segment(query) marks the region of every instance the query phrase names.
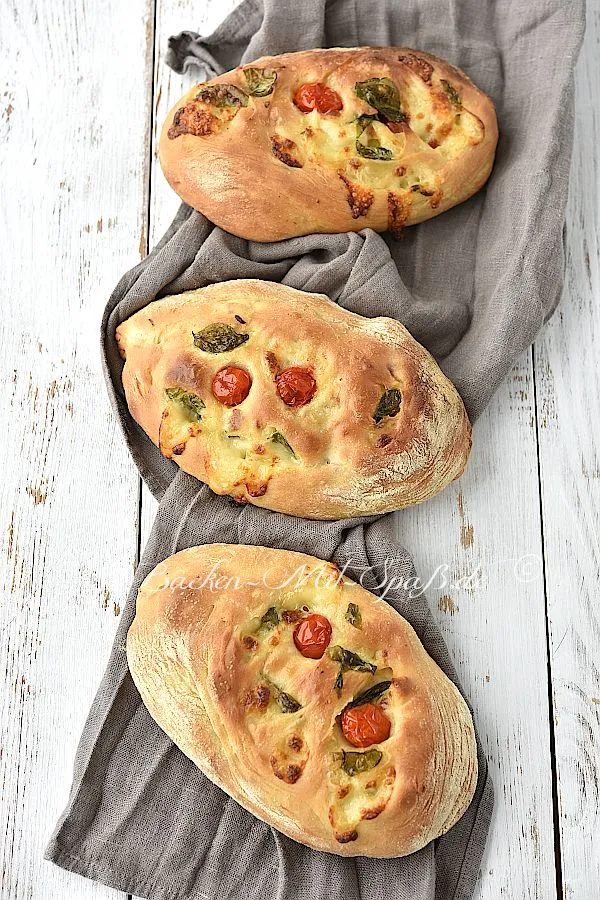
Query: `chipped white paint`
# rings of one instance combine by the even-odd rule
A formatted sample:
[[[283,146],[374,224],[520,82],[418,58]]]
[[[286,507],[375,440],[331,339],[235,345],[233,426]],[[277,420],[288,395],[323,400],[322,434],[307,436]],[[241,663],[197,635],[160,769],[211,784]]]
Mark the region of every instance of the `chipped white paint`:
[[[503,896],[531,900],[555,898],[554,847],[543,573],[531,355],[529,351],[517,364],[474,429],[473,452],[464,477],[422,508],[413,508],[398,515],[398,538],[412,554],[420,577],[431,584],[427,593],[474,710],[495,786],[496,808],[477,893],[477,900],[496,900]]]
[[[4,900],[117,900],[125,895],[66,873],[42,860],[45,844],[68,796],[76,744],[105,666],[123,598],[132,578],[136,551],[138,480],[109,407],[100,368],[98,336],[102,309],[117,277],[138,260],[145,210],[143,199],[147,180],[152,4],[149,0],[38,3],[34,0],[2,1],[0,5],[0,171],[3,183],[0,211],[0,267],[2,283],[0,416],[3,424],[2,477],[0,481],[0,847],[0,897]]]
[[[536,346],[535,361],[548,612],[557,765],[563,888],[565,900],[600,897],[600,606],[598,600],[600,577],[600,282],[600,173],[597,149],[599,134],[600,61],[597,48],[600,37],[600,2],[588,2],[588,30],[578,67],[576,135],[568,216],[568,248],[566,290],[560,307]]]
[[[177,77],[163,65],[168,35],[191,28],[208,33],[235,4],[232,0],[156,0],[155,69],[151,72],[153,0],[80,6],[72,0],[46,4],[0,0],[0,50],[5,75],[0,83],[0,172],[19,170],[21,179],[7,183],[0,208],[0,260],[5,283],[0,345],[5,472],[0,485],[0,657],[3,661],[0,762],[0,892],[1,900],[124,899],[124,895],[63,872],[41,860],[44,843],[67,794],[77,738],[107,658],[118,615],[133,572],[138,526],[144,544],[156,506],[144,489],[141,522],[137,517],[138,481],[106,402],[98,361],[97,334],[102,306],[117,277],[162,235],[179,203],[164,181],[155,157],[157,131],[165,114],[195,76]],[[476,427],[473,456],[464,479],[424,506],[398,514],[398,531],[424,579],[435,576],[427,591],[473,704],[496,784],[496,813],[477,891],[477,900],[556,898],[552,809],[543,552],[545,556],[564,897],[572,900],[598,897],[600,854],[598,799],[600,694],[600,628],[595,600],[599,569],[600,449],[597,438],[600,415],[598,368],[600,269],[598,230],[599,177],[595,152],[598,134],[600,0],[589,0],[587,45],[578,72],[578,118],[569,223],[568,287],[562,306],[537,345],[534,357],[524,355]],[[543,524],[540,518],[538,440]]]

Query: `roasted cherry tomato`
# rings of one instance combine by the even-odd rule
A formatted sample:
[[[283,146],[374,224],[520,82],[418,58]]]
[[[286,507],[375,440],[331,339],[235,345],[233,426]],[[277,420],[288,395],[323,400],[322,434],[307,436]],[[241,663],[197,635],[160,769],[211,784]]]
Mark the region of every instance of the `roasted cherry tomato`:
[[[250,375],[243,369],[232,366],[226,366],[215,374],[212,384],[212,394],[219,402],[228,407],[238,406],[248,395],[252,382]]]
[[[278,394],[285,404],[291,407],[299,407],[305,405],[311,401],[316,391],[316,382],[312,374],[308,369],[298,366],[294,366],[283,370],[276,378],[277,390]]]
[[[326,617],[318,614],[311,614],[298,623],[293,634],[295,646],[304,657],[311,659],[321,659],[330,642],[332,633],[331,625]]]
[[[372,703],[367,703],[354,707],[348,707],[342,712],[341,723],[342,731],[347,741],[356,748],[365,748],[383,742],[389,737],[391,725],[390,721],[380,706]]]
[[[323,114],[333,114],[342,110],[343,106],[341,97],[333,90],[320,82],[314,83],[307,83],[300,85],[294,96],[294,104],[303,112],[310,112],[316,109],[319,112]]]

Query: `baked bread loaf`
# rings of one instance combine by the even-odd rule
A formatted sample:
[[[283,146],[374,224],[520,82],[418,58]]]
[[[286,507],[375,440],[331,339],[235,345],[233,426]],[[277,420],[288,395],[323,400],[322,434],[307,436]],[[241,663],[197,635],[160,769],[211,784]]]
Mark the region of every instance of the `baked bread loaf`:
[[[262,58],[193,87],[168,114],[160,139],[159,154],[165,177],[182,199],[228,232],[257,241],[271,241],[316,232],[358,231],[366,227],[399,234],[403,227],[426,220],[469,198],[486,182],[492,167],[498,135],[494,104],[461,70],[434,56],[409,48],[375,48],[312,50]]]
[[[414,852],[447,831],[463,814],[471,801],[477,781],[476,745],[470,713],[460,693],[425,651],[412,627],[386,603],[342,575],[335,565],[299,553],[255,547],[217,544],[186,549],[168,558],[147,577],[139,591],[135,618],[127,636],[127,656],[132,677],[152,717],[192,761],[212,780],[249,811],[293,839],[316,849],[346,856],[395,857]]]
[[[172,458],[185,471],[206,482],[217,494],[229,494],[236,500],[307,518],[330,519],[385,512],[426,500],[462,473],[471,445],[471,430],[460,396],[425,349],[395,320],[384,318],[367,319],[345,311],[326,297],[259,280],[239,280],[217,284],[152,302],[118,327],[116,337],[125,363],[122,378],[130,413],[167,458]]]

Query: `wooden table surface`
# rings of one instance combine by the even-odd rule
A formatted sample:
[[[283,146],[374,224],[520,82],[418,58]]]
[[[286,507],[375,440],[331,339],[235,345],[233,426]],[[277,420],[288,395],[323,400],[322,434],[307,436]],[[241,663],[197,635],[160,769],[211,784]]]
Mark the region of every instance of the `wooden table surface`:
[[[0,900],[126,900],[124,895],[62,871],[41,859],[45,843],[68,795],[75,747],[108,656],[122,606],[155,509],[130,459],[106,397],[98,356],[99,320],[108,295],[121,274],[143,257],[162,233],[179,203],[161,177],[155,154],[157,127],[190,80],[177,77],[163,64],[167,37],[185,28],[209,32],[233,5],[232,0],[83,0],[0,0],[0,173],[4,183],[0,205],[0,270],[3,278],[0,359],[4,475],[0,479],[0,658],[3,662],[0,731]],[[600,617],[598,612],[600,464],[600,337],[599,194],[600,0],[589,0],[587,36],[577,70],[577,120],[569,207],[566,285],[562,303],[534,347],[520,358],[475,429],[473,454],[465,476],[429,504],[398,516],[399,539],[412,553],[474,709],[496,786],[496,810],[477,889],[477,900],[600,899]]]

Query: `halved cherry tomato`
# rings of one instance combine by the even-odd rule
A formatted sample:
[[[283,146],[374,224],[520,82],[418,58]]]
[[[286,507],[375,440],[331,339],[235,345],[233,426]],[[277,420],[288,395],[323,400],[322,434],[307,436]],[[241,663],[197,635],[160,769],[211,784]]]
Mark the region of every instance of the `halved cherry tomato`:
[[[308,369],[298,366],[294,366],[283,370],[276,378],[277,390],[278,394],[285,404],[291,407],[299,407],[307,404],[313,397],[316,391],[316,382],[312,374]]]
[[[391,726],[390,721],[380,706],[372,703],[366,703],[355,707],[348,707],[342,712],[341,723],[342,731],[347,741],[353,746],[360,748],[365,748],[384,741],[389,737]]]
[[[342,100],[339,94],[321,82],[314,83],[306,83],[299,86],[294,96],[294,104],[303,112],[309,112],[315,110],[323,114],[333,114],[342,110],[343,106]]]
[[[252,382],[250,375],[243,369],[232,366],[226,366],[215,374],[212,384],[212,393],[215,398],[224,405],[228,407],[238,406],[248,395]]]
[[[319,614],[311,614],[298,623],[293,634],[293,639],[296,647],[303,656],[310,659],[321,659],[329,644],[332,634],[332,627],[327,618]]]

